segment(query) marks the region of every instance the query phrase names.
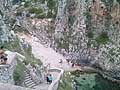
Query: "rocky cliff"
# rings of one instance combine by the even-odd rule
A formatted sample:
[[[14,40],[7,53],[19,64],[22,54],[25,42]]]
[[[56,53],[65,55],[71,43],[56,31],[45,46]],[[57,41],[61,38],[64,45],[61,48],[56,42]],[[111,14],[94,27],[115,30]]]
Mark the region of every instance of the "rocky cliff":
[[[9,17],[10,13],[9,12],[11,11],[12,5],[12,0],[1,0],[0,3],[0,43],[8,42],[8,41],[12,39],[12,33],[9,33],[14,31],[10,31],[13,29],[11,29],[10,16]]]
[[[119,75],[119,61],[120,55],[119,57],[120,52],[119,48],[119,19],[120,19],[119,15],[120,5],[119,6],[120,1],[118,0],[60,0],[58,3],[58,8],[56,18],[57,19],[53,20],[53,25],[52,32],[47,32],[44,35],[47,39],[50,33],[52,33],[50,38],[49,36],[49,39],[53,40],[50,42],[52,47],[57,51],[63,54],[68,59],[70,59],[82,65],[89,65],[93,67],[98,68],[105,71],[114,77],[118,77]],[[47,31],[51,31],[51,28],[48,28]],[[39,37],[38,35],[40,34],[37,34],[38,38]]]
[[[58,0],[45,0],[41,1],[35,0],[28,0],[22,2],[19,8],[17,8],[14,12],[16,16],[13,18],[16,20],[16,24],[17,28],[16,27],[13,29],[17,30],[22,31],[20,30],[26,31],[26,30],[38,37],[40,41],[44,44],[46,44],[65,56],[67,59],[71,59],[72,60],[76,63],[76,62],[81,64],[82,65],[88,65],[108,72],[106,73],[110,75],[113,77],[118,77],[119,75],[119,70],[120,49],[120,45],[119,47],[120,42],[119,37],[120,37],[119,33],[120,33],[119,29],[120,23],[119,24],[120,16],[120,1],[118,0]],[[1,34],[2,41],[4,41],[2,36],[8,36],[4,38],[4,39],[8,41],[9,35],[8,30],[10,30],[9,28],[9,24],[6,23],[4,19],[8,18],[7,17],[6,13],[10,10],[10,7],[5,7],[4,4],[10,6],[11,6],[11,3],[6,0],[3,0],[3,1],[0,6],[1,6],[1,32],[5,34]],[[6,9],[6,12],[2,11]]]

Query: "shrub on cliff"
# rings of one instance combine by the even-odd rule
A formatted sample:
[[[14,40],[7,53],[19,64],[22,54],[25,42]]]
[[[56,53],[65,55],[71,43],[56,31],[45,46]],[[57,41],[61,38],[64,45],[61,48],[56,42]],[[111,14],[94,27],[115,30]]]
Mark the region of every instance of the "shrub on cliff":
[[[105,44],[109,41],[109,37],[108,37],[107,33],[104,32],[102,33],[96,38],[96,42],[99,44]]]
[[[42,12],[43,14],[43,10],[40,8],[33,8],[35,7],[29,9],[29,13],[33,13],[37,15],[41,14]]]
[[[25,71],[25,69],[23,64],[18,61],[18,63],[15,70],[13,74],[13,78],[15,82],[15,85],[22,85],[23,81],[25,77],[24,69]]]

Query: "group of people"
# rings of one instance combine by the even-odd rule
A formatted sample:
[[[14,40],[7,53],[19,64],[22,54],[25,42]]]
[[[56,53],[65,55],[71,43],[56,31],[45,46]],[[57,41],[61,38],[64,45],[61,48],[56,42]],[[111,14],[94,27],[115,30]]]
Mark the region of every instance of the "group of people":
[[[0,48],[0,64],[6,64],[7,60],[7,54],[5,54],[4,49],[4,47],[2,45]]]
[[[53,79],[51,74],[47,74],[46,80],[47,82],[47,84],[51,84]]]
[[[80,65],[75,61],[77,60],[73,60],[67,59],[66,60],[69,66],[71,62],[71,67],[78,66]],[[61,58],[59,62],[62,66],[63,63],[63,60]]]

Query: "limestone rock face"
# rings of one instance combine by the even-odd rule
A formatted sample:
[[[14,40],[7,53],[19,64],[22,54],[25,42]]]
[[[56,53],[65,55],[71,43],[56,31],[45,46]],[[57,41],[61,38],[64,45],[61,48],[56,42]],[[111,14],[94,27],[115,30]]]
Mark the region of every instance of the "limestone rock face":
[[[5,83],[14,84],[13,75],[13,73],[16,67],[17,62],[16,59],[16,54],[9,51],[4,53],[9,54],[8,55],[7,59],[8,57],[7,64],[5,65],[0,65],[0,82]],[[10,53],[8,53],[8,52],[9,52]]]
[[[66,56],[67,56],[67,58],[71,59],[85,65],[86,64],[103,70],[113,77],[119,77],[120,73],[119,71],[120,67],[119,68],[120,61],[119,63],[120,58],[119,54],[120,54],[119,46],[120,42],[119,43],[120,32],[119,28],[120,24],[119,22],[120,18],[119,15],[120,15],[119,11],[120,9],[119,0],[64,0],[58,2],[62,5],[59,7],[58,5],[58,10],[59,12],[57,14],[55,26],[55,47]],[[109,5],[108,3],[109,1]]]
[[[88,65],[111,73],[111,75],[115,77],[119,76],[119,69],[120,52],[119,47],[120,49],[120,39],[119,41],[120,35],[120,29],[119,31],[120,25],[120,7],[119,3],[120,4],[119,0],[54,0],[57,1],[57,6],[55,9],[57,8],[55,18],[45,19],[47,18],[40,18],[42,19],[31,17],[27,18],[23,15],[19,16],[20,18],[18,26],[22,20],[22,22],[21,26],[26,27],[28,31],[30,31],[38,37],[40,42],[53,48],[57,51],[64,55],[67,59],[71,59],[72,60],[76,63],[81,63],[81,65]],[[43,3],[45,4],[37,5],[42,2],[36,3],[31,3],[32,6],[36,5],[40,7],[38,8],[43,8],[43,13],[46,15],[50,10],[52,13],[52,9],[46,8],[47,5],[51,5],[47,2]],[[26,9],[21,9],[26,12],[27,12]],[[25,14],[29,14],[29,10],[28,12],[28,13]],[[4,21],[1,23],[5,23]],[[4,19],[4,17],[1,18]]]
[[[0,43],[8,42],[10,38],[11,39],[12,38],[10,33],[11,27],[10,29],[10,25],[8,21],[10,16],[9,17],[10,14],[9,13],[12,6],[12,0],[1,0],[0,3]]]

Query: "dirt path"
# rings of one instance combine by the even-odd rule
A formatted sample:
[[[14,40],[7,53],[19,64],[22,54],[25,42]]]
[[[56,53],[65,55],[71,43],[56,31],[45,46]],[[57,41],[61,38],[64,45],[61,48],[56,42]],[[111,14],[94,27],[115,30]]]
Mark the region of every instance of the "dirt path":
[[[44,46],[39,42],[37,38],[27,35],[21,34],[19,34],[20,39],[21,38],[25,38],[25,39],[32,47],[32,52],[36,58],[40,59],[42,61],[44,66],[48,66],[46,65],[50,64],[50,68],[60,68],[66,70],[72,69],[71,65],[68,65],[68,64],[65,58],[60,54],[55,51],[51,48],[48,47],[48,48]],[[63,64],[58,63],[60,62],[60,58],[61,60],[62,58]]]

